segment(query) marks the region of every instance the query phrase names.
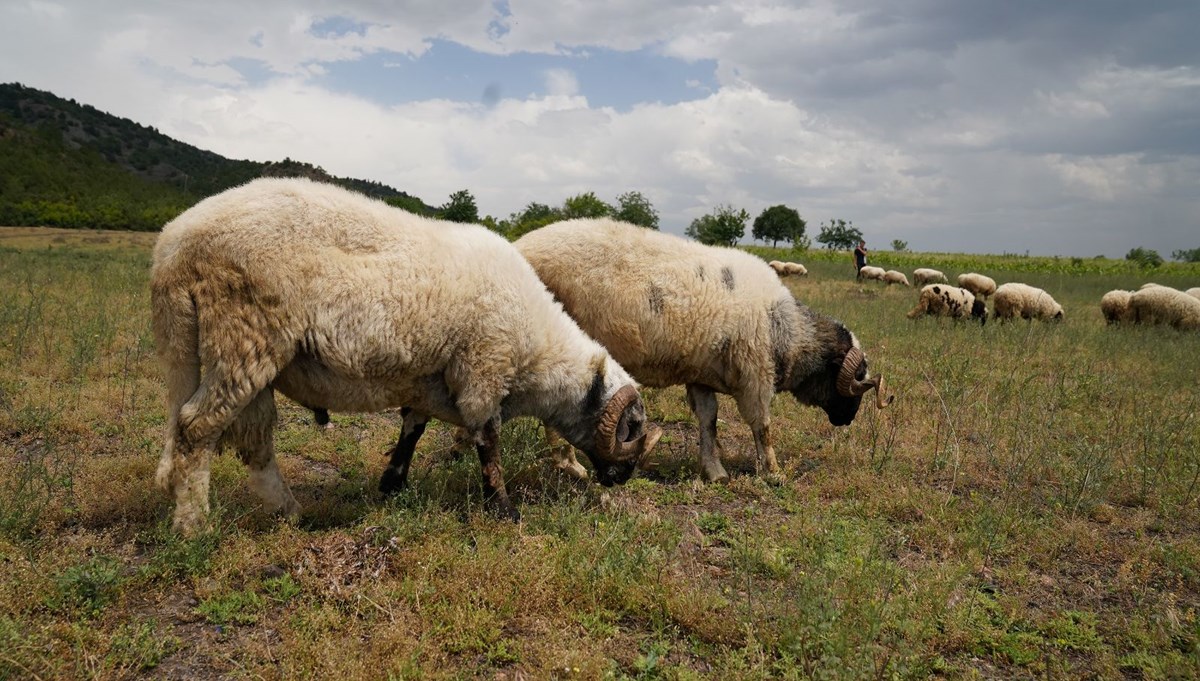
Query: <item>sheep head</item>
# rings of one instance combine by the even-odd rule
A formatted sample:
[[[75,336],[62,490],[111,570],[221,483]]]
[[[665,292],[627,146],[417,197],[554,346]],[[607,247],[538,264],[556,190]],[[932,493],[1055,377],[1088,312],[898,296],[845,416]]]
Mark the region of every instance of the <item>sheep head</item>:
[[[837,378],[837,393],[845,397],[860,397],[872,389],[876,389],[876,407],[881,409],[889,405],[894,398],[894,394],[883,400],[883,379],[881,375],[863,380],[856,378],[861,373],[865,375],[865,354],[858,347],[852,347],[847,351]]]
[[[661,429],[647,424],[644,406],[634,385],[625,385],[615,393],[599,416],[595,433],[595,456],[589,455],[597,472],[597,481],[606,486],[625,483],[662,435]]]

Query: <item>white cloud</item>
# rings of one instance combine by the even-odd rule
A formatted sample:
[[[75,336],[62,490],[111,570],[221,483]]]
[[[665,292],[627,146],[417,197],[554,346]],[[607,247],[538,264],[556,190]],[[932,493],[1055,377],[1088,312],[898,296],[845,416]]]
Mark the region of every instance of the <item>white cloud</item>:
[[[548,69],[544,74],[545,85],[547,94],[553,96],[563,96],[568,97],[573,96],[579,93],[579,84],[575,74],[566,69]]]

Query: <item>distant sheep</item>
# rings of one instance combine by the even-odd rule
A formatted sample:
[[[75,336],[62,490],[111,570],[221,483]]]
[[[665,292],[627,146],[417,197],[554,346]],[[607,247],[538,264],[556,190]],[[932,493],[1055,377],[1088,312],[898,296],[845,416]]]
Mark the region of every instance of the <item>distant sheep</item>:
[[[1169,287],[1158,286],[1142,289],[1132,295],[1129,302],[1129,314],[1135,323],[1168,325],[1178,329],[1189,330],[1200,330],[1200,299],[1178,290]]]
[[[1132,321],[1130,310],[1130,302],[1133,292],[1125,290],[1112,290],[1101,296],[1100,305],[1103,316],[1108,324],[1114,324]]]
[[[688,403],[699,424],[699,448],[702,477],[712,482],[729,478],[720,460],[717,433],[718,393],[732,395],[752,434],[759,471],[775,473],[778,469],[771,429],[771,402],[775,393],[788,392],[801,404],[822,408],[833,426],[846,426],[854,420],[865,393],[876,388],[876,407],[884,406],[882,378],[868,373],[867,358],[858,339],[843,324],[800,303],[763,261],[737,249],[707,246],[676,236],[609,219],[577,219],[553,224],[522,236],[514,244],[580,327],[603,345],[629,373],[645,385],[657,388],[685,384]]]
[[[1007,283],[998,287],[994,296],[994,316],[1002,321],[1016,318],[1046,320],[1061,320],[1064,315],[1063,308],[1045,290],[1020,283]]]
[[[858,273],[858,280],[873,280],[884,281],[884,277],[887,272],[882,268],[868,265],[861,268]]]
[[[894,284],[901,284],[907,287],[911,285],[904,273],[896,270],[889,270],[884,273],[883,281],[889,285]]]
[[[780,277],[795,275],[800,276],[804,276],[809,273],[804,265],[797,263],[776,261],[772,261],[768,264],[776,273]]]
[[[957,278],[959,287],[964,288],[973,293],[977,297],[986,298],[994,294],[997,289],[997,284],[994,279],[977,273],[972,272],[960,274]]]
[[[209,508],[210,460],[224,442],[235,446],[250,470],[250,485],[267,509],[295,517],[300,510],[275,461],[272,433],[276,422],[275,391],[324,410],[373,411],[404,405],[404,430],[385,477],[403,487],[414,448],[430,416],[466,427],[477,445],[488,508],[512,520],[520,517],[505,493],[498,449],[500,420],[525,415],[541,418],[591,458],[602,484],[624,483],[660,433],[647,424],[635,382],[605,349],[578,329],[511,243],[483,228],[423,218],[335,186],[298,179],[259,179],[201,201],[164,226],[155,247],[150,278],[153,333],[168,385],[167,439],[155,479],[175,496],[174,526],[184,534],[194,534],[205,524]]]
[[[941,282],[944,283],[948,281],[943,272],[934,269],[926,268],[919,268],[913,271],[913,285],[922,287],[928,284]]]
[[[932,284],[922,287],[917,305],[907,315],[911,320],[926,315],[944,316],[959,319],[969,316],[978,319],[982,325],[986,323],[987,313],[985,304],[979,300],[968,290],[943,284]]]

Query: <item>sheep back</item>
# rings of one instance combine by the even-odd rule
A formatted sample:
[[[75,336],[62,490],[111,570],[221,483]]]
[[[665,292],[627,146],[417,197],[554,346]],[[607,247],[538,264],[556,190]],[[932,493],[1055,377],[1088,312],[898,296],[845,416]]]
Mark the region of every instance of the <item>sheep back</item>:
[[[859,271],[859,278],[866,280],[876,280],[883,281],[886,271],[882,268],[868,265],[862,267]]]
[[[1195,330],[1200,329],[1200,300],[1186,293],[1169,287],[1156,286],[1142,289],[1132,294],[1129,303],[1129,313],[1134,322],[1141,323],[1169,325],[1178,329]]]
[[[896,270],[889,270],[885,272],[883,279],[887,284],[901,284],[905,286],[910,286],[910,283],[904,273]]]
[[[913,271],[913,284],[916,286],[923,286],[927,284],[939,282],[946,282],[948,278],[940,271],[929,268],[919,268]]]
[[[998,287],[993,299],[994,315],[1001,319],[1012,319],[1017,317],[1042,320],[1055,319],[1062,319],[1064,315],[1063,308],[1044,290],[1021,283],[1009,282]]]

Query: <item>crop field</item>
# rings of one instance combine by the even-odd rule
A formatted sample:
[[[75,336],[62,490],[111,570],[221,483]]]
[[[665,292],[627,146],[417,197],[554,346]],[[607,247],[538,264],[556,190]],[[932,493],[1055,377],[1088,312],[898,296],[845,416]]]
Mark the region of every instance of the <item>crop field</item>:
[[[264,514],[247,488],[244,466],[230,453],[213,462],[214,529],[191,541],[170,532],[171,500],[152,485],[164,431],[163,388],[149,324],[148,266],[153,235],[0,228],[0,679],[158,678],[635,679],[884,678],[1200,678],[1200,335],[1166,328],[1105,326],[1097,304],[1104,291],[1154,282],[1184,288],[1200,285],[1200,268],[1175,264],[1142,273],[1121,260],[873,253],[873,263],[906,270],[928,264],[953,276],[966,269],[1046,288],[1066,309],[1063,323],[974,324],[904,317],[916,301],[916,289],[855,282],[847,255],[756,252],[806,263],[811,276],[786,282],[799,300],[844,322],[862,340],[874,373],[882,373],[898,399],[880,412],[867,399],[851,427],[832,428],[822,412],[777,395],[772,426],[783,475],[755,476],[752,439],[729,398],[721,397],[720,432],[730,483],[699,482],[696,429],[681,388],[644,391],[650,416],[667,430],[648,467],[625,486],[607,489],[565,477],[545,464],[538,423],[520,419],[505,425],[501,446],[509,491],[525,519],[517,526],[483,512],[478,460],[453,455],[451,427],[434,423],[416,452],[411,489],[386,500],[375,489],[400,422],[399,413],[333,414],[334,430],[318,429],[309,412],[282,397],[275,445],[282,471],[305,510],[296,526]]]

